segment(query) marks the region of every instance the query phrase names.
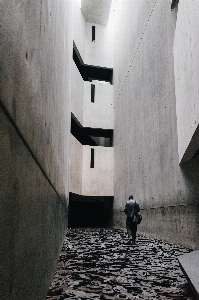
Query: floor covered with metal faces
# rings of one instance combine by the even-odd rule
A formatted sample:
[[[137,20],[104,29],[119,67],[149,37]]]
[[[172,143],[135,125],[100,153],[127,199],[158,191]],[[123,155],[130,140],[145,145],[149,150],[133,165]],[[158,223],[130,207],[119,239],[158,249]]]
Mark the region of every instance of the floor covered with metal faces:
[[[117,229],[93,228],[78,228],[74,229],[69,229],[66,234],[55,276],[48,293],[46,299],[51,300],[74,299],[157,299],[194,300],[186,280],[180,269],[177,257],[192,250],[145,237],[137,235],[136,245],[129,245],[126,233],[122,230]]]

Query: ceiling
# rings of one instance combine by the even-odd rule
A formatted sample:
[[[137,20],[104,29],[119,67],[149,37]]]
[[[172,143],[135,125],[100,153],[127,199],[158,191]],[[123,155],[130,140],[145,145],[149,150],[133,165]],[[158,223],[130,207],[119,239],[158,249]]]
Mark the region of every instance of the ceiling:
[[[108,22],[111,5],[112,0],[81,0],[81,7],[82,13],[86,22],[94,23],[102,25],[107,25]]]

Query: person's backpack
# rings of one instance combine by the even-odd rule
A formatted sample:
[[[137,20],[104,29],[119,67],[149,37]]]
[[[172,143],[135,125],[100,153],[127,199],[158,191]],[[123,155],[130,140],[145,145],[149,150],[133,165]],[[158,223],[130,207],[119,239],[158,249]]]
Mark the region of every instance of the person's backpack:
[[[142,216],[139,214],[135,215],[134,215],[133,219],[133,223],[134,221],[135,223],[140,224],[142,220]]]
[[[142,216],[141,215],[137,213],[138,214],[134,215],[133,222],[138,223],[136,224],[140,224],[142,220]],[[138,205],[136,201],[135,204],[136,205]]]

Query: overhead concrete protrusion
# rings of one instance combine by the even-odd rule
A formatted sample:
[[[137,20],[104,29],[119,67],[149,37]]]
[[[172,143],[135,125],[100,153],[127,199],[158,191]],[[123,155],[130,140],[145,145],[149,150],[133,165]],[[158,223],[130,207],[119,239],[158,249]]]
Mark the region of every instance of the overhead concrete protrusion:
[[[199,258],[199,250],[197,250],[183,255],[179,257],[178,258],[180,265],[181,268],[194,293],[197,300],[198,299],[199,299]]]
[[[112,0],[82,0],[81,3],[81,7],[82,13],[86,22],[94,23],[102,25],[107,25],[109,17],[110,10],[111,6]]]

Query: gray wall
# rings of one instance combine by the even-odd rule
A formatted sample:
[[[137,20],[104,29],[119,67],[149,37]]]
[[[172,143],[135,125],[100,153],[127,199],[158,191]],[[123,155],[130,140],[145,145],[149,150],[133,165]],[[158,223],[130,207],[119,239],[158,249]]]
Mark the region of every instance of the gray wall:
[[[1,3],[1,24],[0,39],[1,43],[0,114],[0,142],[1,172],[0,207],[1,213],[0,224],[1,232],[0,241],[1,269],[0,296],[3,300],[12,299],[35,299],[44,299],[54,273],[67,225],[69,148],[71,80],[72,35],[72,2],[63,0],[33,1],[3,1]]]
[[[115,150],[115,177],[114,226],[125,227],[125,216],[121,211],[129,194],[133,194],[140,204],[142,209],[143,221],[139,228],[139,233],[145,234],[152,237],[159,238],[175,243],[195,248],[199,247],[198,231],[199,219],[199,211],[198,202],[199,190],[198,186],[199,178],[198,164],[199,160],[198,156],[181,166],[179,164],[177,126],[173,47],[174,41],[177,17],[177,8],[171,11],[169,0],[144,1],[119,0],[116,15],[116,36],[114,48],[114,96],[115,118],[114,144]]]
[[[199,7],[199,3],[195,1],[188,2],[184,0],[181,0],[179,5],[174,44],[174,63],[176,95],[177,130],[178,134],[178,143],[179,161],[184,162],[191,159],[199,147],[199,103],[198,99],[199,89],[198,81],[199,75],[199,59],[198,46],[199,40],[198,29],[196,25],[198,20],[197,13]]]

